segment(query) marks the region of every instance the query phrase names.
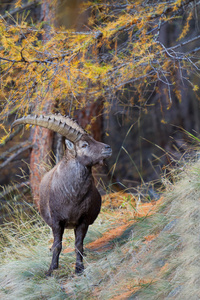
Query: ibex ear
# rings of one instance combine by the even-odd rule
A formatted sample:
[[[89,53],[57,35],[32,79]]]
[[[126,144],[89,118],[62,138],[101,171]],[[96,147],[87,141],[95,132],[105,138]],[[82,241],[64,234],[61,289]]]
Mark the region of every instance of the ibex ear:
[[[65,144],[68,150],[72,151],[73,149],[74,151],[74,147],[75,148],[73,143],[67,139],[65,139]]]
[[[74,143],[67,139],[65,139],[65,143],[66,147],[71,155],[74,157],[76,157],[76,151]]]

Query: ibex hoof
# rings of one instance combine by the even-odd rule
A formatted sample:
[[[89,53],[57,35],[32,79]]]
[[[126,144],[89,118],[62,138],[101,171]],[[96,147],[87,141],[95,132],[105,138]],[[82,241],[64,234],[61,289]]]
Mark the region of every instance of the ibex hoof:
[[[49,269],[46,273],[45,271],[45,275],[48,277],[52,276],[52,271],[54,271]]]
[[[75,274],[80,275],[84,272],[84,268],[83,264],[81,265],[76,265],[75,270]]]

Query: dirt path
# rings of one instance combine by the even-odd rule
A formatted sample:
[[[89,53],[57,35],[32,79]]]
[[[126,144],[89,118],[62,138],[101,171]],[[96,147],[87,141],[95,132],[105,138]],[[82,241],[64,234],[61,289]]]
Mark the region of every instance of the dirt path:
[[[141,203],[136,207],[134,199],[132,197],[132,202],[135,206],[135,209],[129,210],[126,208],[119,209],[123,202],[125,197],[130,197],[130,194],[123,193],[113,193],[103,197],[103,208],[109,209],[112,203],[112,209],[116,210],[113,217],[114,221],[112,225],[113,228],[105,232],[101,237],[94,241],[90,243],[85,245],[87,249],[99,251],[103,251],[106,249],[111,249],[114,245],[113,241],[122,235],[126,229],[135,223],[137,218],[143,217],[151,215],[156,212],[156,211],[163,200],[162,196],[158,201],[154,201],[147,203]],[[72,248],[66,247],[63,249],[63,253],[69,253],[75,250]],[[147,237],[147,242],[154,237]],[[113,211],[110,213],[113,214]]]

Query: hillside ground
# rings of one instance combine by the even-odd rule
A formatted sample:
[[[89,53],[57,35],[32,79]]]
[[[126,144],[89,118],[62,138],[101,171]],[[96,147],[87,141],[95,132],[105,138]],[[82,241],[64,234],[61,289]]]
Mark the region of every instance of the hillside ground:
[[[1,225],[0,238],[0,299],[87,299],[110,299],[114,300],[131,299],[200,299],[200,261],[199,257],[200,241],[200,161],[197,160],[191,164],[187,163],[177,174],[174,182],[167,180],[166,189],[158,201],[154,200],[148,203],[141,203],[138,198],[126,193],[115,193],[104,196],[102,210],[96,222],[91,226],[85,239],[85,253],[84,260],[85,270],[82,276],[74,275],[75,256],[74,249],[74,238],[72,230],[66,230],[63,243],[63,249],[60,259],[59,269],[55,271],[52,277],[45,277],[45,272],[49,266],[51,258],[50,248],[52,244],[52,237],[50,229],[42,220],[38,213],[31,208],[33,213],[29,214],[16,208],[15,202],[7,208],[12,212],[12,220]]]

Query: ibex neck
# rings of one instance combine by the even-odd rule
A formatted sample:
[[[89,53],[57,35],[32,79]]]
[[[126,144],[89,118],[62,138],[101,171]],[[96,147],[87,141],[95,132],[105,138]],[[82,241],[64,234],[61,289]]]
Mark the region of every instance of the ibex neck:
[[[87,192],[89,188],[93,183],[93,179],[91,171],[91,169],[84,166],[84,165],[80,164],[78,160],[74,159],[66,160],[66,158],[63,158],[57,166],[56,171],[54,174],[54,180],[52,180],[52,184],[57,192],[59,194],[63,194],[63,197],[67,197],[69,199],[73,199],[71,200],[77,199],[77,202],[81,201],[81,200]],[[59,181],[55,179],[59,177]]]

